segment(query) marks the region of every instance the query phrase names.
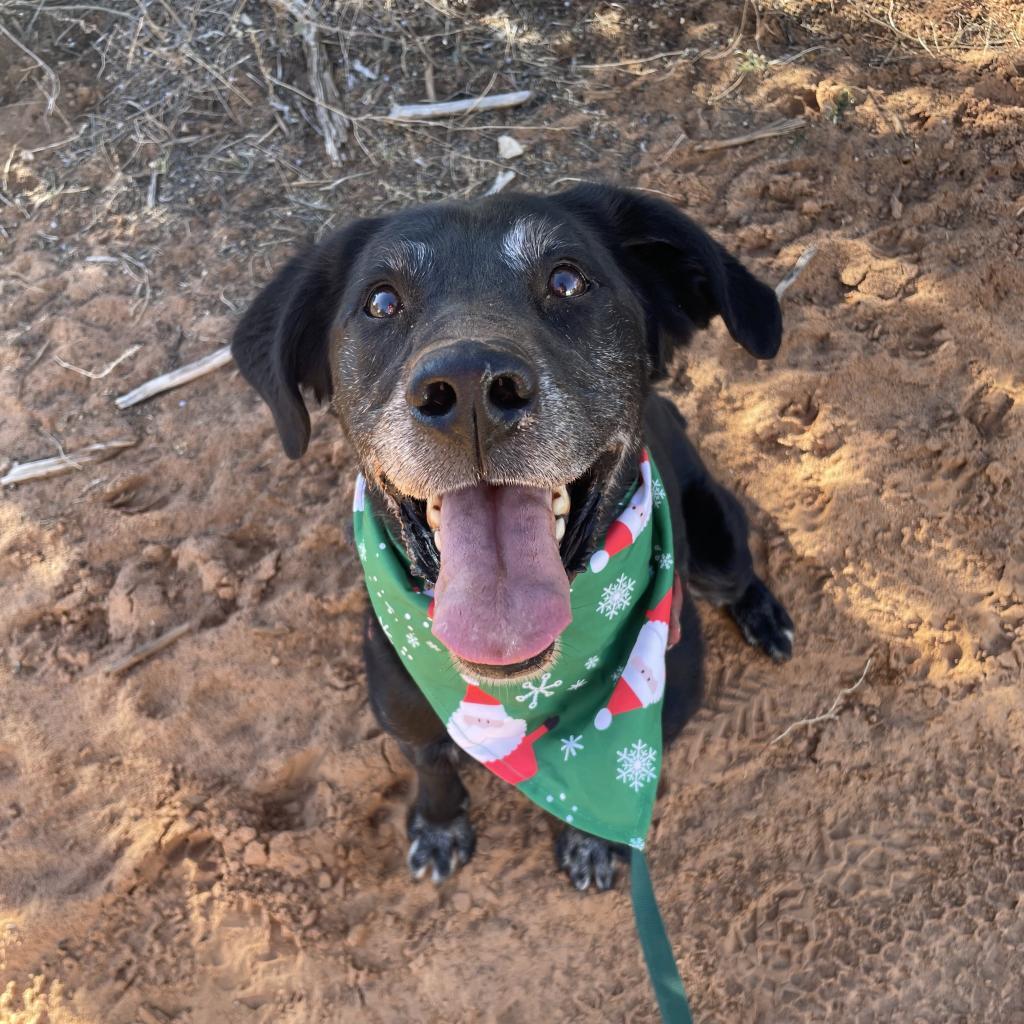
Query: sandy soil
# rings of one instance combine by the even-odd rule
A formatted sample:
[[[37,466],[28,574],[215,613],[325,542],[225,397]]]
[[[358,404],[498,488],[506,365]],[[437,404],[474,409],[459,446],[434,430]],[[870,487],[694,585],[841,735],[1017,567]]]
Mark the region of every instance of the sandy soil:
[[[531,190],[589,175],[668,193],[768,280],[779,280],[810,244],[819,251],[785,299],[786,337],[778,360],[758,366],[717,328],[699,338],[667,390],[690,420],[702,452],[750,509],[759,564],[799,625],[795,659],[780,668],[752,653],[717,612],[702,609],[709,642],[709,703],[669,755],[652,841],[651,868],[699,1022],[1018,1022],[1024,1020],[1024,831],[1022,827],[1024,607],[1024,359],[1024,53],[983,47],[979,31],[920,43],[877,24],[889,4],[850,4],[837,16],[795,2],[765,5],[728,56],[593,69],[499,120],[529,148],[514,167]],[[367,709],[356,635],[365,597],[345,528],[354,466],[333,422],[321,416],[303,462],[284,459],[267,411],[230,368],[121,414],[113,396],[224,343],[239,309],[298,237],[326,216],[294,204],[295,225],[281,230],[279,175],[294,182],[299,167],[221,181],[146,208],[147,173],[112,186],[108,163],[62,164],[58,143],[99,101],[90,61],[60,63],[62,117],[48,118],[34,62],[0,38],[0,164],[16,146],[1,183],[0,458],[23,461],[126,436],[139,443],[111,462],[0,493],[0,993],[4,1024],[226,1024],[361,1021],[655,1021],[624,891],[582,898],[554,871],[546,817],[482,770],[467,771],[480,843],[474,862],[442,889],[407,879],[402,832],[412,776]],[[594,63],[690,47],[724,50],[738,28],[738,5],[721,3],[653,13],[651,25],[629,22],[614,5],[578,6],[589,33],[574,53]],[[373,171],[325,195],[334,220],[403,201],[379,183],[418,173],[412,163],[373,168],[357,149],[343,174]],[[164,652],[115,677],[104,671],[117,657],[186,620],[197,627]],[[795,134],[707,153],[698,146],[796,115],[807,121]],[[478,191],[493,177],[495,130],[457,136],[482,161]],[[872,659],[864,681],[831,718],[770,742],[795,721],[824,713]],[[447,136],[436,128],[393,143],[432,162]],[[96,372],[136,343],[142,348],[99,381],[60,367],[51,356]],[[424,172],[407,195],[448,188]],[[440,97],[466,83],[438,72]],[[981,5],[919,5],[939,14]]]

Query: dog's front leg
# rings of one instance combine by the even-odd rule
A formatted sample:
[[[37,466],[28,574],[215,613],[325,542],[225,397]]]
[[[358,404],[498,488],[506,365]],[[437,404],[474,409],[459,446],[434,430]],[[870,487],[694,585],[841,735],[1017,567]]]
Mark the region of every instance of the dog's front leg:
[[[442,882],[471,858],[475,844],[475,834],[468,817],[468,794],[459,777],[456,766],[457,752],[442,723],[403,666],[398,656],[384,635],[372,611],[367,612],[364,650],[371,707],[381,727],[397,739],[404,754],[417,771],[417,792],[407,818],[408,862],[415,879],[421,878],[430,870],[434,882]]]

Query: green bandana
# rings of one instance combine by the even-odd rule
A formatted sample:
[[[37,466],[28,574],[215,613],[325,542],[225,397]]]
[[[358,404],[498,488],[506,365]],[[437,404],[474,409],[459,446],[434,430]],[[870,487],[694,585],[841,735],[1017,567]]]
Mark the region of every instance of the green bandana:
[[[661,714],[675,572],[671,519],[664,487],[646,452],[640,456],[640,481],[588,563],[570,586],[572,622],[559,638],[555,663],[536,678],[513,684],[490,684],[459,673],[432,632],[433,592],[411,574],[407,555],[366,502],[365,479],[357,477],[352,522],[372,606],[386,636],[456,744],[549,813],[588,833],[633,847],[631,870],[634,914],[643,952],[664,1022],[690,1024],[690,1012],[642,855],[653,809],[662,754]]]
[[[490,684],[459,673],[431,631],[432,595],[410,572],[408,558],[366,502],[363,477],[357,481],[354,505],[354,533],[372,604],[385,634],[457,745],[548,812],[589,833],[642,850],[651,818],[661,761],[661,708],[674,576],[671,520],[660,477],[645,452],[640,461],[641,481],[590,560],[589,569],[576,577],[571,586],[572,621],[559,640],[556,662],[536,678],[513,684]]]

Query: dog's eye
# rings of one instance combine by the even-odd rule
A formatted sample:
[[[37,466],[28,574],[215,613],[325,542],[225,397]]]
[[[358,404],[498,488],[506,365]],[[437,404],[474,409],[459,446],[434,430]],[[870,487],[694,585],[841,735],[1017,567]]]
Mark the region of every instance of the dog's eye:
[[[578,296],[584,293],[588,287],[588,283],[581,273],[573,267],[568,265],[562,265],[555,268],[548,279],[548,289],[550,294],[562,298],[569,298]]]
[[[376,288],[370,295],[364,308],[367,315],[376,318],[389,318],[394,316],[401,310],[401,304],[399,298],[395,292],[389,288]]]

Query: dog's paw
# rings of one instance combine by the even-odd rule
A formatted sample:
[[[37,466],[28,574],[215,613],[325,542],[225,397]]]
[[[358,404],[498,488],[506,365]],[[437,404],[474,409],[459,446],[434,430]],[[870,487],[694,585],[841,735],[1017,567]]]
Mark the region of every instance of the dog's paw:
[[[415,880],[421,880],[430,870],[433,883],[439,884],[448,878],[469,861],[475,849],[475,832],[465,812],[445,824],[429,823],[414,807],[410,812],[407,827],[407,834],[410,841],[407,862]]]
[[[605,891],[613,887],[615,879],[614,858],[625,860],[628,856],[627,848],[567,826],[557,837],[555,847],[556,859],[560,868],[566,872],[575,888],[583,892],[593,884],[598,891]]]
[[[755,577],[738,601],[729,606],[729,610],[748,643],[761,649],[775,660],[780,662],[788,660],[792,654],[794,635],[794,625],[788,613],[782,605],[771,593],[759,578]]]

